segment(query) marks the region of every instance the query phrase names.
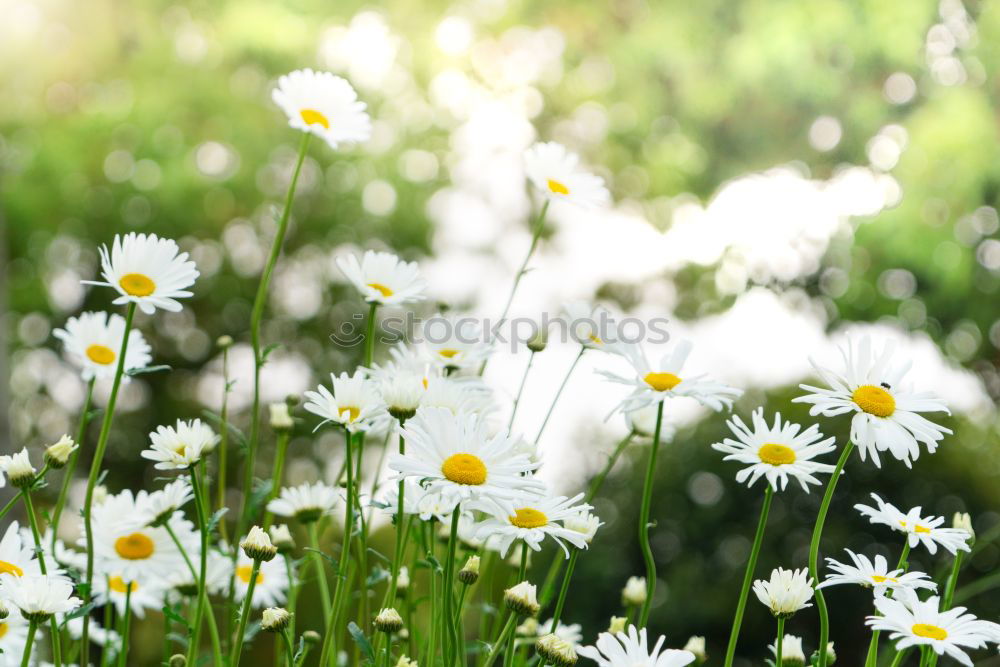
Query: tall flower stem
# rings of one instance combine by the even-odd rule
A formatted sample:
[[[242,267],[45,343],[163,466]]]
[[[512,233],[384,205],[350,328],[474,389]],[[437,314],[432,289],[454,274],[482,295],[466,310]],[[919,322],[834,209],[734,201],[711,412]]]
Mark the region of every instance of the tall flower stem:
[[[254,358],[254,378],[249,441],[245,462],[243,486],[244,494],[242,508],[237,521],[237,535],[241,536],[249,519],[250,501],[253,494],[253,478],[260,433],[260,375],[264,360],[261,349],[260,330],[272,275],[283,245],[298,180],[312,133],[303,133],[296,162],[286,195],[284,206],[266,264],[260,280],[251,313],[251,342]]]
[[[207,615],[212,644],[214,664],[221,664],[223,660],[220,641],[215,622],[214,613],[209,604],[206,582],[207,578],[207,558],[209,541],[207,507],[209,501],[201,478],[196,467],[190,469],[192,487],[196,506],[195,511],[200,537],[200,556],[197,580],[198,591],[197,596],[197,607],[192,640],[189,645],[188,658],[188,664],[194,664],[197,660],[197,653],[202,623]]]
[[[958,578],[962,567],[965,555],[965,551],[957,551],[954,559],[953,564],[945,589],[941,604],[940,610],[943,612],[951,609]],[[935,652],[930,658],[928,664],[932,667],[936,667],[939,656]]]
[[[511,429],[515,419],[520,402],[521,397],[527,381],[535,357],[535,353],[532,349],[529,356],[528,362],[525,368],[517,393],[513,402],[512,410],[508,424],[508,431]]]
[[[222,364],[223,390],[220,417],[221,422],[220,439],[218,450],[217,493],[216,510],[221,510],[226,507],[226,497],[229,429],[228,418],[228,396],[230,388],[228,366],[228,358],[229,344],[222,349]],[[224,541],[228,541],[228,530],[224,517],[219,523],[220,534]]]
[[[41,534],[38,527],[37,519],[31,497],[30,491],[35,482],[34,478],[20,490],[25,505],[40,568],[42,574],[48,574],[41,539]],[[54,616],[50,616],[49,620],[54,666],[61,667],[61,649],[60,636]]]
[[[364,366],[370,368],[373,361],[374,349],[374,332],[376,320],[376,313],[378,306],[378,302],[372,302],[369,306],[368,319],[367,317],[364,356]]]
[[[893,660],[889,667],[899,667],[902,663],[904,658],[908,653],[911,647],[907,647],[907,648],[897,651]]]
[[[773,489],[769,484],[766,488],[760,516],[750,556],[747,564],[728,645],[725,661],[725,667],[731,667],[734,659],[737,642],[749,592],[762,543],[768,516],[773,496]]]
[[[83,442],[89,420],[89,412],[94,390],[95,378],[91,378],[88,382],[84,401],[79,420],[75,442],[78,448],[71,455],[64,469],[62,482],[56,504],[53,510],[50,524],[52,528],[52,541],[50,548],[54,551],[56,538],[62,512],[68,497],[68,493]]]
[[[557,391],[543,421],[535,438],[534,442],[537,444],[540,440],[543,433],[553,413],[557,403],[571,376],[578,363],[586,351],[587,347],[581,347],[580,351],[573,361]]]
[[[130,580],[126,587],[126,598],[121,630],[121,649],[118,656],[118,667],[126,667],[131,624],[131,599],[133,584]]]
[[[92,521],[92,508],[94,491],[107,447],[117,399],[122,380],[129,339],[136,308],[136,302],[130,302],[127,307],[122,342],[112,386],[102,423],[88,478],[83,508],[86,551],[86,566],[82,589],[84,605],[88,604],[92,598],[94,566],[94,547]],[[89,651],[90,647],[89,634],[90,615],[86,613],[83,617],[82,635],[80,640],[82,648],[80,664],[89,665]]]
[[[875,667],[878,663],[878,646],[880,634],[880,630],[873,630],[865,663],[865,667]],[[905,538],[903,547],[895,569],[906,569],[908,556],[911,548],[907,538]],[[892,591],[890,590],[885,592],[888,597],[892,597]],[[879,615],[877,611],[874,614]]]
[[[318,521],[313,521],[307,524],[307,529],[312,550],[311,555],[320,585],[320,595],[324,622],[329,622],[331,613],[331,602],[329,588],[324,559],[320,549],[318,529]]]
[[[21,667],[28,667],[31,661],[30,660],[34,643],[35,635],[37,631],[38,621],[29,618],[29,624],[24,651],[21,662]]]
[[[663,414],[663,401],[659,401],[657,408],[657,415],[653,441],[651,445],[648,459],[638,526],[640,544],[642,549],[646,570],[646,582],[647,594],[639,613],[639,627],[646,627],[655,591],[657,570],[649,539],[649,521],[650,509],[660,438]]]
[[[498,656],[502,647],[507,643],[506,638],[513,633],[517,618],[516,614],[511,611],[508,614],[507,619],[499,635],[493,645],[482,667],[491,667]],[[505,661],[505,665],[510,664]]]
[[[242,606],[236,633],[233,639],[233,644],[229,663],[229,667],[238,667],[244,641],[244,635],[252,603],[253,594],[259,573],[261,562],[259,559],[254,558],[252,562],[252,566],[246,594]]]
[[[325,667],[330,664],[331,649],[335,654],[336,643],[333,639],[336,629],[336,622],[340,614],[343,599],[347,586],[347,570],[350,559],[350,550],[354,529],[353,508],[354,492],[354,467],[352,461],[353,434],[348,431],[346,433],[345,454],[346,458],[345,467],[347,478],[343,544],[338,562],[337,577],[334,587],[334,593],[331,613],[326,624],[319,664],[321,667]]]
[[[784,632],[784,628],[786,619],[782,616],[777,617],[777,635],[775,647],[775,667],[783,667],[783,660],[782,656]]]
[[[396,530],[392,564],[392,569],[389,587],[383,607],[394,607],[399,575],[404,548],[404,503],[405,483],[401,478],[398,484],[397,495]],[[398,451],[400,455],[405,455],[405,439],[401,433],[398,439]]]
[[[577,559],[581,551],[579,548],[573,548],[570,555],[568,562],[552,619],[551,632],[555,633],[563,611],[570,581],[573,575]]]
[[[443,587],[444,607],[445,633],[448,639],[445,645],[445,665],[452,665],[455,660],[455,654],[458,644],[457,619],[454,608],[455,604],[454,595],[454,580],[457,534],[462,505],[458,504],[453,511],[448,544],[448,550],[446,555]]]
[[[265,508],[278,494],[283,483],[283,471],[287,454],[287,450],[291,434],[289,430],[285,429],[277,430],[277,440],[276,451],[271,487],[265,503]],[[269,510],[265,509],[262,527],[267,530],[273,521],[273,513]]]
[[[844,447],[833,472],[828,482],[815,524],[810,546],[809,563],[809,568],[814,587],[820,583],[818,564],[820,542],[826,518],[836,486],[848,459],[854,447],[853,441],[849,440]],[[827,667],[828,657],[826,649],[829,637],[829,616],[822,590],[818,588],[814,588],[817,611],[820,619],[819,655],[816,667]]]

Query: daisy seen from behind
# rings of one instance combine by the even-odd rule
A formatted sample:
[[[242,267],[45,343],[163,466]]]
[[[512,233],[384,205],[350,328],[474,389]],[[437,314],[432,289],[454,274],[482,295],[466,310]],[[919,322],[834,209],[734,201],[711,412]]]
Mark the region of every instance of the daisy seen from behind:
[[[437,368],[450,370],[477,367],[489,357],[493,351],[478,320],[470,316],[439,315],[425,321],[421,330],[420,350],[425,360]]]
[[[347,80],[328,72],[317,72],[307,68],[293,71],[279,78],[277,86],[272,92],[272,99],[286,115],[291,128],[310,133],[323,139],[331,148],[336,149],[342,144],[352,144],[367,141],[371,135],[371,120],[366,111],[366,104],[358,99],[356,92]]]
[[[365,431],[371,428],[374,422],[385,416],[385,405],[374,381],[370,380],[360,371],[356,371],[353,376],[343,372],[338,376],[331,373],[331,390],[322,385],[318,386],[316,391],[305,391],[306,401],[303,406],[306,410],[323,418],[322,424],[328,422],[339,424],[351,432]]]
[[[81,376],[86,381],[114,377],[125,329],[125,320],[121,315],[102,312],[85,312],[76,317],[68,318],[64,329],[53,330],[53,336],[62,341],[67,358],[81,370]],[[144,368],[152,361],[151,348],[139,330],[133,328],[129,334],[124,367],[126,371]]]
[[[18,577],[3,574],[5,596],[29,620],[43,620],[54,614],[69,612],[80,606],[81,600],[73,596],[74,586],[69,580],[61,576],[37,574]]]
[[[193,296],[187,288],[193,285],[199,274],[194,262],[188,259],[188,252],[181,253],[176,242],[150,234],[137,234],[133,232],[123,236],[116,236],[110,249],[106,245],[100,249],[103,281],[82,281],[86,284],[112,287],[121,295],[112,302],[117,305],[135,303],[144,313],[152,314],[157,308],[173,312],[181,311],[182,306],[177,299]]]
[[[879,452],[887,451],[910,467],[920,453],[919,443],[925,444],[929,453],[934,453],[939,443],[951,430],[930,421],[919,413],[932,412],[950,413],[945,404],[931,392],[915,392],[902,382],[912,363],[893,363],[894,345],[888,340],[879,354],[874,351],[869,336],[863,336],[856,347],[851,339],[841,350],[844,372],[837,372],[811,362],[818,375],[830,387],[826,389],[803,384],[799,386],[810,393],[792,401],[811,404],[810,414],[829,417],[852,413],[851,439],[858,447],[863,461],[870,454],[876,466],[880,466]]]
[[[395,255],[387,252],[377,252],[369,250],[359,259],[354,253],[337,258],[336,263],[345,276],[358,290],[366,302],[386,305],[398,305],[425,299],[423,292],[427,287],[416,262],[404,262]]]
[[[970,551],[969,539],[971,535],[963,529],[944,527],[945,518],[936,516],[921,516],[921,507],[915,507],[904,513],[893,505],[882,500],[878,495],[870,494],[878,507],[873,507],[856,503],[855,508],[873,524],[881,524],[906,534],[908,543],[911,548],[922,545],[933,555],[940,545],[953,555],[958,551]]]
[[[269,501],[267,505],[267,511],[280,516],[293,517],[303,523],[311,523],[319,520],[322,516],[332,514],[339,502],[339,494],[335,488],[318,481],[312,484],[307,483],[294,487],[288,487],[282,488],[278,497]]]
[[[540,142],[529,147],[524,154],[524,166],[527,177],[537,190],[549,200],[570,202],[585,208],[592,208],[608,205],[610,196],[603,179],[583,169],[578,156],[557,142]]]
[[[769,580],[756,580],[753,585],[753,590],[760,602],[769,608],[774,616],[786,618],[793,615],[801,609],[812,606],[808,601],[813,597],[813,583],[805,568],[798,570],[788,570],[780,567],[773,570]]]
[[[550,536],[563,550],[568,558],[569,552],[564,542],[568,542],[578,549],[586,549],[590,541],[588,533],[566,526],[561,522],[574,521],[582,514],[593,508],[587,504],[578,504],[585,495],[581,493],[571,498],[542,495],[535,497],[527,495],[516,504],[513,513],[497,507],[490,516],[479,524],[475,535],[479,540],[494,539],[501,556],[505,557],[514,541],[520,541],[535,551],[540,551],[542,540]]]
[[[786,489],[790,477],[798,481],[804,491],[809,492],[809,484],[822,484],[815,475],[832,473],[835,466],[817,462],[812,459],[833,451],[835,438],[831,437],[824,439],[817,426],[813,425],[804,430],[798,424],[782,420],[780,413],[776,413],[773,424],[769,425],[765,419],[762,407],[751,414],[751,426],[747,426],[737,415],[727,422],[736,439],[726,438],[723,442],[713,444],[711,448],[727,454],[724,459],[749,465],[737,473],[735,481],[752,486],[763,476],[776,492]]]
[[[178,420],[175,426],[159,426],[156,431],[150,433],[151,448],[141,451],[142,457],[156,462],[155,467],[162,470],[184,470],[199,462],[203,456],[211,452],[221,438],[213,429],[198,419],[188,421]]]
[[[632,667],[636,666],[653,667],[682,667],[691,663],[697,658],[691,651],[672,649],[662,649],[666,637],[660,636],[650,651],[648,647],[646,628],[639,630],[631,624],[626,631],[613,634],[606,632],[600,634],[594,646],[581,647],[576,649],[577,654],[594,661],[601,667]]]
[[[936,591],[937,586],[924,572],[906,572],[902,568],[890,570],[886,559],[879,554],[872,560],[862,554],[857,554],[845,548],[854,565],[839,562],[832,558],[827,558],[828,567],[832,572],[817,588],[821,588],[843,584],[854,584],[873,589],[875,597],[883,597],[887,590],[912,589],[922,588]]]

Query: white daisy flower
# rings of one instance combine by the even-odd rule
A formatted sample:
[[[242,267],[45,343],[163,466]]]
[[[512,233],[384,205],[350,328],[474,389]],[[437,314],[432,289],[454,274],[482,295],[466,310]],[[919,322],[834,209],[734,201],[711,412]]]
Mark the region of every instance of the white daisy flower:
[[[0,667],[20,667],[21,657],[24,653],[27,640],[28,622],[18,613],[10,613],[5,619],[0,620]]]
[[[185,470],[196,464],[206,455],[212,451],[220,440],[220,436],[198,418],[190,421],[177,420],[176,427],[159,426],[156,431],[150,433],[151,448],[141,451],[141,457],[157,462],[155,468],[165,470]]]
[[[94,551],[97,571],[110,573],[121,576],[130,581],[141,581],[157,577],[164,577],[168,572],[187,569],[186,562],[165,527],[160,526],[154,527],[143,525],[148,513],[145,508],[150,494],[140,490],[134,497],[130,490],[125,490],[120,493],[109,497],[102,503],[93,507],[92,516]],[[178,512],[172,515],[168,522],[187,553],[198,553],[199,538],[192,524]],[[86,546],[85,536],[79,539],[80,546]]]
[[[144,525],[160,524],[166,520],[193,498],[193,491],[187,477],[180,477],[166,485],[161,490],[153,492],[146,496],[146,500],[141,509],[142,516],[141,520]]]
[[[417,263],[401,261],[396,255],[386,252],[377,252],[369,250],[365,252],[360,261],[354,253],[336,258],[336,263],[346,278],[359,290],[366,302],[387,305],[399,305],[424,299],[423,293],[426,288],[426,282],[422,277]]]
[[[5,597],[27,617],[42,620],[54,614],[69,612],[80,606],[81,600],[73,596],[74,586],[70,581],[60,576],[39,574],[16,577],[3,574]]]
[[[165,599],[166,583],[164,579],[148,577],[141,579],[132,579],[124,578],[119,574],[105,572],[100,576],[94,576],[94,590],[95,602],[99,605],[110,603],[114,605],[119,614],[124,614],[128,597],[129,609],[139,618],[143,618],[146,610],[161,611],[164,605]]]
[[[807,661],[802,644],[802,639],[797,636],[789,634],[784,634],[782,642],[782,660],[784,667],[791,667],[795,665],[805,665]],[[772,643],[768,647],[771,651],[773,655],[777,655],[776,643]]]
[[[289,127],[316,135],[328,143],[330,147],[335,149],[341,144],[351,144],[367,141],[371,135],[371,121],[366,111],[366,104],[358,100],[355,90],[345,79],[328,72],[315,72],[309,68],[294,71],[280,77],[277,86],[272,92],[272,99],[289,118]]]
[[[769,580],[756,580],[753,585],[753,589],[760,602],[771,609],[772,613],[777,617],[788,617],[800,610],[812,606],[808,601],[813,597],[813,582],[805,568],[798,570],[788,570],[779,567],[773,570]]]
[[[524,158],[525,171],[528,178],[537,189],[548,199],[569,201],[586,208],[590,208],[607,205],[610,200],[610,195],[601,178],[584,170],[580,167],[578,156],[570,152],[563,145],[553,142],[541,142],[535,144],[525,151]]]
[[[537,635],[555,634],[560,639],[568,643],[575,648],[581,643],[583,639],[581,624],[571,624],[567,625],[559,622],[555,630],[552,629],[553,621],[551,618],[538,626]]]
[[[492,348],[477,318],[440,314],[425,321],[420,334],[420,350],[426,360],[440,369],[455,369],[476,368],[491,355]]]
[[[439,490],[428,490],[422,487],[418,477],[405,477],[404,482],[404,514],[418,515],[421,520],[426,521],[433,519],[440,521],[444,530],[448,531],[448,523],[457,503],[460,499],[452,494],[444,494]],[[391,516],[395,517],[398,507],[398,481],[393,481],[388,484],[384,493],[385,512]],[[463,524],[460,519],[459,534],[461,538]]]
[[[32,539],[25,540],[17,521],[12,521],[8,526],[0,543],[0,598],[4,597],[4,574],[15,578],[41,574],[40,564],[35,557],[34,544]]]
[[[468,378],[432,377],[427,383],[427,388],[421,399],[420,406],[445,408],[455,414],[472,412],[484,416],[494,411],[495,407],[491,391],[479,378]]]
[[[0,464],[13,485],[20,486],[31,484],[34,479],[37,472],[30,460],[30,456],[26,447],[22,447],[22,450],[11,455],[2,457]]]
[[[763,409],[758,407],[751,415],[752,428],[748,426],[737,416],[726,422],[737,439],[726,438],[722,443],[714,443],[711,448],[727,454],[723,460],[733,460],[750,466],[739,471],[736,476],[736,482],[741,483],[748,480],[748,486],[752,486],[760,478],[764,476],[775,491],[783,491],[787,486],[789,477],[796,478],[805,492],[809,492],[809,484],[822,484],[815,474],[830,474],[836,469],[833,465],[816,462],[814,458],[835,450],[834,437],[824,439],[816,424],[800,432],[801,426],[789,421],[783,422],[780,413],[776,413],[773,425],[769,426],[764,418]]]
[[[853,566],[839,562],[832,558],[827,558],[828,567],[833,571],[818,588],[844,584],[854,584],[872,588],[876,597],[882,597],[887,590],[910,589],[922,588],[936,590],[937,586],[924,572],[907,572],[901,568],[890,570],[886,559],[880,555],[876,555],[873,561],[861,554],[856,554],[849,549],[845,549],[853,562]]]
[[[398,420],[404,420],[413,415],[420,404],[427,387],[427,381],[425,377],[412,373],[402,373],[382,377],[379,381],[379,390],[383,401],[386,405],[388,412]]]
[[[599,527],[603,525],[598,516],[589,511],[583,510],[574,515],[570,516],[562,521],[566,529],[579,533],[588,544],[591,543]]]
[[[618,329],[614,318],[610,310],[600,305],[596,305],[585,301],[574,301],[563,304],[562,309],[566,319],[567,331],[572,339],[584,347],[614,353],[619,351]]]
[[[267,506],[267,510],[279,516],[294,517],[302,523],[310,523],[319,520],[322,516],[332,514],[337,506],[340,498],[337,490],[321,481],[313,484],[306,483],[295,487],[288,487],[282,488],[278,497],[271,500]]]
[[[647,601],[647,583],[645,577],[634,576],[630,576],[622,590],[621,595],[622,601],[625,606],[641,606]]]
[[[580,513],[593,509],[589,504],[577,504],[585,495],[581,493],[571,498],[560,496],[555,497],[549,496],[527,497],[516,503],[512,512],[502,508],[492,511],[493,515],[480,522],[476,534],[479,539],[495,538],[498,543],[501,557],[505,557],[514,541],[519,540],[525,543],[534,551],[540,551],[542,542],[547,535],[560,545],[568,558],[569,552],[565,545],[564,540],[569,542],[578,549],[586,549],[589,545],[589,541],[584,533],[564,526],[559,522],[575,519]]]
[[[180,311],[182,307],[177,299],[193,296],[187,288],[193,285],[199,274],[194,262],[188,259],[188,253],[180,253],[176,242],[153,235],[139,234],[133,232],[122,237],[116,235],[111,250],[104,246],[100,249],[103,281],[81,281],[87,284],[113,287],[121,295],[112,302],[117,305],[133,302],[145,313],[151,314],[158,308],[172,312]]]
[[[454,414],[443,408],[423,408],[401,429],[406,443],[406,454],[392,454],[389,466],[403,477],[417,477],[428,491],[438,492],[447,500],[457,502],[469,500],[491,503],[511,513],[515,507],[514,500],[527,491],[540,491],[544,486],[526,474],[538,467],[525,456],[511,453],[517,441],[504,431],[490,436],[488,424],[475,414]]]
[[[385,407],[375,383],[365,377],[361,371],[356,371],[354,375],[343,373],[338,376],[331,373],[332,392],[322,385],[317,386],[317,391],[305,391],[306,401],[303,406],[306,410],[324,418],[324,423],[331,422],[340,424],[352,432],[369,430],[376,421],[385,415]]]
[[[939,544],[953,555],[958,551],[970,551],[968,540],[970,536],[966,530],[940,527],[946,522],[943,517],[931,516],[921,517],[921,507],[914,507],[905,514],[891,504],[883,501],[878,495],[873,493],[872,497],[878,505],[878,509],[858,503],[855,508],[873,524],[881,524],[908,535],[908,542],[911,548],[921,544],[932,554],[936,553]]]
[[[606,371],[597,371],[609,380],[633,387],[633,393],[615,408],[627,412],[656,404],[671,397],[684,396],[692,398],[716,411],[731,406],[733,401],[742,394],[742,390],[709,380],[704,375],[690,376],[682,375],[683,366],[692,348],[690,341],[682,341],[655,366],[651,365],[644,351],[638,344],[620,344],[621,353],[630,361],[635,373],[633,377],[625,377]]]
[[[638,665],[653,667],[682,667],[691,663],[697,658],[689,650],[661,649],[666,637],[660,636],[651,650],[648,649],[646,629],[637,630],[634,625],[629,625],[627,632],[620,632],[614,635],[606,632],[600,634],[594,646],[577,648],[578,655],[591,659],[601,667],[632,667]]]
[[[932,393],[912,391],[901,381],[910,368],[910,363],[892,364],[894,345],[888,341],[879,355],[874,353],[869,337],[864,336],[855,350],[852,340],[841,350],[844,368],[843,374],[821,367],[812,361],[813,367],[830,389],[824,389],[807,385],[799,386],[812,393],[792,400],[812,404],[810,415],[835,416],[854,412],[851,425],[851,439],[858,447],[863,461],[869,453],[876,466],[880,466],[879,452],[887,451],[910,467],[920,453],[919,443],[924,443],[930,453],[934,453],[940,440],[953,431],[933,423],[918,413],[927,412],[949,412],[945,404]]]
[[[283,559],[275,559],[268,561],[261,561],[251,603],[253,608],[260,608],[278,606],[285,602],[286,594],[289,584],[286,568]],[[234,581],[235,585],[236,600],[241,601],[246,597],[252,571],[253,561],[241,551],[236,568]]]
[[[82,378],[86,381],[96,378],[109,378],[115,375],[125,327],[125,320],[121,315],[102,312],[85,312],[78,316],[69,318],[64,329],[55,329],[52,334],[63,342],[65,354],[73,364],[81,369]],[[130,332],[125,358],[124,370],[129,370],[145,368],[151,361],[151,348],[139,330],[132,328]]]
[[[997,624],[977,619],[974,615],[965,613],[966,607],[955,607],[946,611],[939,611],[939,597],[933,596],[921,602],[912,591],[904,591],[900,599],[885,597],[874,600],[880,616],[869,616],[866,622],[873,630],[890,631],[890,639],[896,642],[896,651],[913,646],[929,646],[939,655],[946,654],[962,664],[972,667],[973,663],[964,649],[977,649],[986,647],[988,643],[997,643],[1000,628]]]
[[[210,549],[206,559],[206,590],[211,594],[228,594],[230,580],[233,574],[233,562],[231,556],[212,549]],[[195,591],[198,583],[186,566],[175,571],[164,573],[162,577],[165,585],[169,588],[181,591],[189,595]],[[196,559],[200,555],[200,551],[195,547],[191,557]],[[198,567],[195,563],[195,574],[198,574]]]

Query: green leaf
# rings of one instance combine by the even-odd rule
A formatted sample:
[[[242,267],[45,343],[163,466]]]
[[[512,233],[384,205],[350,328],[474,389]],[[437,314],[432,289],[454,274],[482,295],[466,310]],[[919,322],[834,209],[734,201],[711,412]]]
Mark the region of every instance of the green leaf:
[[[169,365],[157,365],[155,366],[150,366],[142,368],[134,368],[125,371],[125,375],[132,377],[142,375],[173,370]]]
[[[261,354],[260,361],[260,365],[263,366],[267,363],[267,359],[272,352],[277,349],[283,347],[283,344],[276,342],[268,345],[264,348]]]
[[[161,611],[170,621],[183,625],[190,633],[191,627],[186,619],[172,607],[166,604]]]
[[[91,602],[76,609],[70,613],[65,615],[63,621],[59,626],[60,628],[64,628],[68,622],[73,619],[87,615],[96,607],[96,603]]]
[[[229,510],[226,506],[215,511],[208,522],[207,529],[208,534],[212,534],[217,526],[221,521],[223,517]]]
[[[239,447],[245,451],[248,447],[248,441],[246,436],[243,432],[228,421],[224,422],[220,416],[211,411],[206,409],[201,412],[202,416],[215,425],[219,430],[226,429]]]
[[[348,626],[348,630],[354,641],[360,648],[366,659],[366,663],[370,664],[374,664],[374,653],[371,645],[361,629],[353,620]]]
[[[305,547],[304,551],[315,553],[319,555],[324,559],[331,564],[331,567],[335,570],[337,570],[339,563],[337,559],[330,555],[325,553],[321,550],[310,547]]]

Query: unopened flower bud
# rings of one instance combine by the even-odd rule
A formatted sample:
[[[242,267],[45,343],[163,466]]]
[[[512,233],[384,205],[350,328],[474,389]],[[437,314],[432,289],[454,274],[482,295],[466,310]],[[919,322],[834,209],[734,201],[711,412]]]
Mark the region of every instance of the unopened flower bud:
[[[631,576],[627,581],[626,585],[622,591],[622,600],[624,605],[642,606],[646,601],[647,597],[646,581],[645,577]]]
[[[541,352],[546,348],[548,333],[546,329],[540,326],[535,332],[531,339],[528,340],[527,345],[529,350],[536,353]]]
[[[540,607],[536,597],[536,586],[526,581],[524,581],[504,591],[504,601],[507,607],[516,613],[525,616],[534,616],[538,612]]]
[[[557,667],[571,667],[576,664],[578,657],[572,645],[568,642],[560,638],[556,635],[551,633],[541,637],[536,641],[535,646],[536,652],[543,658]]]
[[[519,625],[515,629],[516,635],[524,637],[535,637],[538,635],[539,625],[538,620],[532,617],[528,617]]]
[[[688,651],[695,655],[696,661],[699,665],[707,661],[706,644],[705,638],[701,636],[691,636],[683,649]]]
[[[465,564],[458,573],[458,579],[463,583],[467,585],[473,584],[479,579],[480,560],[479,556],[474,555],[469,557]]]
[[[406,566],[401,566],[397,575],[397,592],[404,593],[410,587],[410,579],[408,569]]]
[[[78,447],[74,441],[67,435],[63,435],[58,442],[48,447],[44,454],[44,461],[51,469],[59,469],[65,466],[72,454]]]
[[[602,524],[599,517],[587,511],[584,511],[566,518],[563,522],[565,528],[581,534],[587,545],[591,543],[595,535],[597,530]]]
[[[273,430],[282,432],[292,430],[294,423],[289,411],[289,405],[285,402],[271,403],[269,407],[270,413],[270,425]]]
[[[607,632],[613,635],[625,631],[627,623],[627,617],[612,616],[610,620]]]
[[[836,661],[837,656],[834,650],[834,646],[833,642],[828,642],[827,649],[827,665],[833,665]],[[818,664],[819,656],[819,652],[817,649],[810,658],[809,664],[813,665]]]
[[[277,553],[277,549],[271,542],[267,534],[258,526],[253,526],[247,536],[240,544],[241,547],[246,555],[253,560],[266,562],[272,560]]]
[[[387,634],[399,632],[403,627],[403,619],[395,608],[383,608],[374,619],[374,627],[378,630]]]
[[[273,608],[267,608],[262,612],[261,629],[265,631],[274,633],[281,632],[289,625],[291,614],[284,608],[275,607]]]
[[[409,659],[406,655],[402,655],[397,662],[395,667],[418,667],[417,661]]]
[[[276,524],[269,527],[269,534],[271,541],[278,550],[279,553],[285,553],[291,551],[295,546],[294,540],[287,525],[283,524]]]
[[[307,644],[312,645],[317,645],[321,642],[322,638],[318,632],[312,630],[308,630],[303,632],[301,636],[302,640]]]
[[[181,654],[174,654],[169,658],[168,665],[170,667],[186,667],[187,663],[186,657]]]
[[[973,529],[971,517],[969,513],[955,512],[953,519],[953,528],[954,528],[966,531],[969,535],[968,541],[973,542],[975,539],[975,533]]]
[[[26,447],[21,450],[9,457],[6,463],[6,468],[5,472],[13,485],[22,488],[31,485],[34,481],[36,472],[30,462]]]
[[[98,485],[94,487],[93,494],[93,505],[99,505],[106,501],[109,495],[106,486],[102,485]]]
[[[217,347],[224,350],[227,349],[233,345],[234,341],[232,337],[228,335],[222,335],[217,339],[216,343]]]

